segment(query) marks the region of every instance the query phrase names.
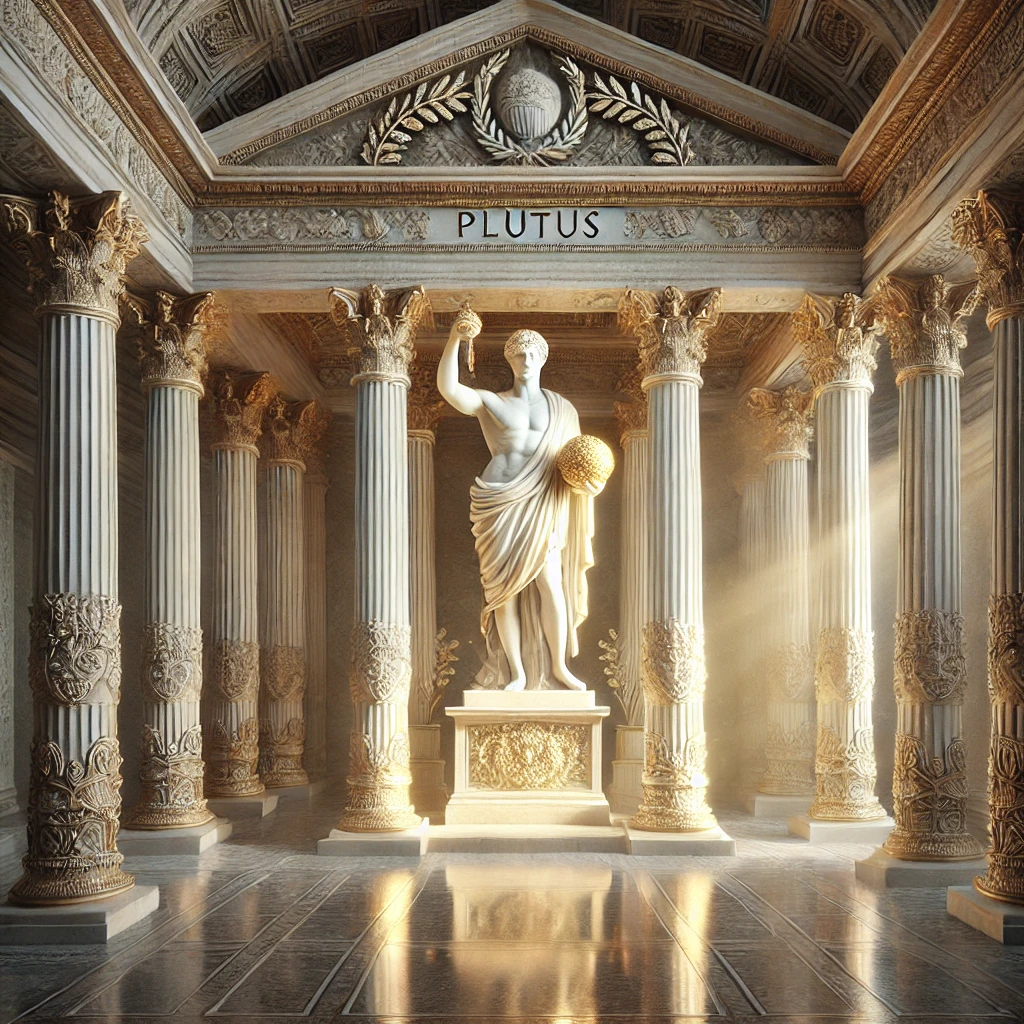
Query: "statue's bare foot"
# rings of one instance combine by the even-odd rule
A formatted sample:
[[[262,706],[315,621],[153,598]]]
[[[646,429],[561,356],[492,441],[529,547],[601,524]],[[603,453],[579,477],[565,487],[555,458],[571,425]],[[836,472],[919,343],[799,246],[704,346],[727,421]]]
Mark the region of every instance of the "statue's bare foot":
[[[519,677],[510,681],[504,688],[505,691],[520,692],[525,690],[526,681],[525,677]]]
[[[585,683],[574,675],[567,669],[555,673],[555,678],[567,689],[578,691],[584,691],[588,688]]]

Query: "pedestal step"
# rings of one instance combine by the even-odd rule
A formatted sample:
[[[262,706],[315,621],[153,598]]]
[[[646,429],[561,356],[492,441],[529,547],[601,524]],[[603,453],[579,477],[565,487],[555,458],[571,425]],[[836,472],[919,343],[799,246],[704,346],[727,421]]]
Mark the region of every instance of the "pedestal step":
[[[255,796],[233,797],[215,797],[207,798],[207,805],[212,812],[218,816],[233,820],[260,818],[264,817],[276,810],[278,804],[280,791],[266,791]]]
[[[756,792],[747,796],[745,804],[747,812],[756,818],[787,820],[793,816],[805,814],[809,809],[814,798],[814,794],[800,795],[773,795]]]
[[[625,824],[631,853],[635,856],[736,856],[736,841],[730,837],[718,826],[711,829],[690,833],[647,832],[634,829]]]
[[[879,845],[885,840],[896,823],[891,817],[869,821],[827,821],[815,819],[805,814],[788,818],[788,829],[791,834],[807,840],[813,845],[819,845],[835,843],[859,843]]]
[[[380,833],[355,833],[334,829],[326,839],[318,840],[316,853],[321,856],[350,857],[422,857],[427,851],[427,836],[429,821],[425,818],[419,826],[402,832]]]
[[[8,904],[0,906],[0,945],[73,945],[105,943],[116,935],[137,923],[156,910],[159,904],[159,891],[157,887],[137,885],[127,891],[108,898],[85,903],[50,907],[21,907]]]
[[[230,836],[233,826],[227,819],[217,818],[202,825],[178,829],[144,830],[120,830],[117,840],[118,849],[125,857],[148,856],[197,856]]]
[[[882,849],[877,849],[870,857],[856,862],[855,871],[858,880],[875,888],[920,888],[970,885],[975,876],[986,873],[987,864],[984,857],[970,860],[953,862],[919,861],[902,860],[891,856]]]
[[[955,886],[947,889],[947,913],[1004,945],[1024,945],[1024,906],[999,901],[983,895],[971,886]]]

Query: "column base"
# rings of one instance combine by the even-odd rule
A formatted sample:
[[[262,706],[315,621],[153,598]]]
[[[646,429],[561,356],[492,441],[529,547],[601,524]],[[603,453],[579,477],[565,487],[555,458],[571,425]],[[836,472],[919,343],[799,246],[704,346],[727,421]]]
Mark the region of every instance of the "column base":
[[[702,831],[681,833],[677,832],[653,832],[637,830],[624,822],[631,854],[635,856],[736,856],[736,842],[718,826]]]
[[[136,886],[109,898],[73,905],[49,907],[25,907],[7,904],[0,906],[0,945],[72,945],[105,943],[118,934],[136,924],[155,911],[159,904],[159,889],[155,886]]]
[[[333,829],[328,837],[317,841],[317,855],[322,856],[346,857],[421,857],[426,853],[429,822],[425,818],[418,826],[404,831],[387,833],[349,832]]]
[[[521,855],[563,853],[602,853],[629,854],[629,842],[622,824],[607,826],[538,825],[431,825],[427,840],[427,850],[431,853],[456,853]]]
[[[134,830],[122,828],[118,835],[117,844],[120,851],[125,857],[150,856],[197,856],[230,836],[233,826],[226,818],[216,818],[206,823],[188,828],[161,830]]]
[[[954,886],[947,889],[947,913],[1004,945],[1024,945],[1024,906],[996,900],[981,894],[972,886]]]
[[[217,817],[222,817],[232,821],[241,819],[262,818],[276,810],[279,800],[279,793],[263,792],[250,796],[216,797],[207,799],[207,804]]]
[[[814,794],[798,795],[778,795],[756,792],[748,795],[743,803],[747,812],[756,818],[787,820],[791,816],[806,814],[814,798]]]
[[[309,778],[305,770],[292,770],[277,772],[272,770],[260,773],[266,789],[278,790],[305,786],[309,784]]]
[[[308,801],[320,794],[326,789],[327,783],[326,779],[321,778],[298,785],[290,785],[286,787],[275,788],[274,792],[281,801],[291,801],[304,800]]]
[[[874,845],[880,845],[896,825],[892,817],[866,821],[830,821],[813,818],[806,814],[789,817],[787,824],[790,834],[807,840],[813,845],[819,845],[835,843],[862,843]]]
[[[895,888],[922,888],[970,885],[977,874],[984,874],[987,864],[985,857],[960,861],[917,861],[897,859],[882,849],[877,849],[868,857],[855,863],[855,873],[858,880],[876,889]]]

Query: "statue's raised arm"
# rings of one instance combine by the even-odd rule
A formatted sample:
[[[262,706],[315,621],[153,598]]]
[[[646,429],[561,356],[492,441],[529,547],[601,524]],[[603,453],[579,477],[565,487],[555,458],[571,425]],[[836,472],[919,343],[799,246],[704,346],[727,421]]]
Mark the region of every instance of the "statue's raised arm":
[[[472,342],[483,328],[479,316],[464,302],[452,326],[447,343],[438,365],[437,378],[438,391],[453,408],[466,415],[477,415],[483,403],[478,390],[459,383],[459,353],[462,342],[467,342],[470,370],[472,370]]]

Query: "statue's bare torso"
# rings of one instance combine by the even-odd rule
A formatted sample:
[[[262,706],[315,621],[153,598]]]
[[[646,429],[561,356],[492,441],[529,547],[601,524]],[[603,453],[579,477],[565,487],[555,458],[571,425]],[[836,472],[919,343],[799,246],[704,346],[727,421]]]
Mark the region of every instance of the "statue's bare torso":
[[[542,390],[538,396],[520,396],[511,391],[497,393],[481,390],[477,392],[482,404],[477,414],[484,438],[493,457],[480,476],[485,482],[504,483],[515,478],[535,453],[549,424],[550,414],[547,400]]]

